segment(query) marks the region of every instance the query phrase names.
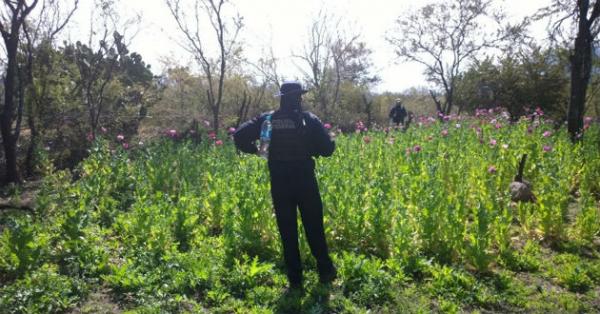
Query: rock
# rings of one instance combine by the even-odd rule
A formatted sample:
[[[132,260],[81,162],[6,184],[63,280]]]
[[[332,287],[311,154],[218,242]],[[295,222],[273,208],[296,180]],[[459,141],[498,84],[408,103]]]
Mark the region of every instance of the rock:
[[[512,201],[517,202],[535,202],[536,198],[532,191],[532,184],[527,181],[523,180],[523,182],[515,181],[510,183],[509,187]]]

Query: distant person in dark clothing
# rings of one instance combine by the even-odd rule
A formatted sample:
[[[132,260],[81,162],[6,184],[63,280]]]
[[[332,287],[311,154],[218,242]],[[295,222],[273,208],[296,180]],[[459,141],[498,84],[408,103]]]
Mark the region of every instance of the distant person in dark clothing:
[[[336,145],[318,118],[310,112],[303,112],[301,106],[302,95],[306,92],[298,82],[283,82],[277,96],[280,96],[280,110],[263,114],[241,125],[234,135],[235,144],[242,152],[256,154],[258,150],[255,143],[259,138],[262,124],[267,119],[271,118],[272,132],[268,154],[268,166],[270,174],[272,199],[282,243],[290,289],[301,289],[303,280],[297,228],[297,208],[299,208],[303,225],[311,251],[317,262],[319,275],[321,283],[329,283],[336,278],[336,270],[329,256],[323,227],[323,207],[314,171],[315,162],[311,157],[322,156],[332,156]]]
[[[401,99],[396,99],[396,103],[394,107],[390,110],[389,116],[390,120],[397,126],[400,124],[404,124],[405,120],[407,116],[407,112],[405,108],[402,104],[400,100]]]

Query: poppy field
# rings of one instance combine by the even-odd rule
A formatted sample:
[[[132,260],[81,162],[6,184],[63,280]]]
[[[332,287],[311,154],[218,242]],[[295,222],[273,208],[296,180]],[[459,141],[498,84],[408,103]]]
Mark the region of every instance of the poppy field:
[[[178,130],[168,130],[163,138],[132,144],[125,138],[95,138],[89,157],[76,169],[56,171],[49,163],[32,211],[8,210],[0,213],[0,313],[356,313],[559,312],[576,313],[600,311],[600,127],[597,122],[587,118],[582,141],[572,144],[564,127],[557,128],[539,112],[512,124],[501,110],[482,110],[472,117],[417,118],[406,131],[390,128],[367,129],[363,123],[357,123],[355,133],[344,134],[327,124],[337,143],[333,157],[317,159],[316,170],[324,205],[326,236],[339,275],[331,286],[319,286],[315,263],[301,232],[301,250],[307,276],[304,296],[285,295],[286,280],[279,238],[271,202],[266,160],[237,152],[227,131],[217,135],[201,131],[201,142],[178,137]],[[522,155],[527,154],[523,177],[532,184],[533,202],[512,202],[509,186],[516,176]]]

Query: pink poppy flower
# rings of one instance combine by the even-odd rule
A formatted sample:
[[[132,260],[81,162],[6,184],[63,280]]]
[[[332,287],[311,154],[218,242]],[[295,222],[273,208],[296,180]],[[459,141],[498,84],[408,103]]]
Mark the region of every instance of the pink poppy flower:
[[[367,144],[371,142],[371,138],[368,136],[364,136],[363,139],[363,141]]]
[[[118,141],[123,141],[125,139],[124,135],[120,134],[118,134],[117,137],[116,137]]]
[[[357,121],[355,124],[355,129],[361,131],[366,130],[365,127],[364,123],[361,121]]]
[[[221,140],[216,140],[215,143],[215,145],[219,146],[223,145],[223,141]]]
[[[236,129],[234,127],[230,127],[229,129],[228,127],[228,133],[231,134],[235,133]]]
[[[331,124],[327,123],[326,123],[322,126],[324,126],[324,128],[328,130],[332,128]]]
[[[125,150],[129,149],[129,144],[125,142],[123,144],[122,142],[122,146]]]
[[[494,165],[490,165],[492,166],[489,166],[488,170],[487,170],[489,174],[496,174],[497,172],[497,170],[495,166]]]
[[[177,131],[175,129],[171,129],[167,131],[167,136],[174,138],[177,136]]]
[[[448,135],[448,130],[445,129],[441,131],[441,135],[445,137],[446,136]]]
[[[543,116],[544,114],[543,110],[539,107],[538,106],[535,110],[535,114],[539,116]]]
[[[543,137],[550,137],[552,134],[552,132],[550,131],[546,131],[543,133]]]
[[[543,151],[546,152],[550,152],[552,151],[552,147],[547,145],[543,147]]]
[[[413,151],[416,152],[420,152],[422,149],[420,145],[416,145],[413,147]]]
[[[491,145],[492,147],[497,145],[497,140],[493,139],[490,139],[489,143],[490,147]]]

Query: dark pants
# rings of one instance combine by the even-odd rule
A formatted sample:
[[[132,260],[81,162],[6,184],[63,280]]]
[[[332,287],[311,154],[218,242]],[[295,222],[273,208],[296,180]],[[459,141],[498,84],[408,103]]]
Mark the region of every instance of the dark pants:
[[[287,268],[290,284],[298,284],[302,282],[302,269],[299,248],[297,218],[297,208],[299,208],[303,225],[312,254],[315,258],[320,276],[326,276],[335,270],[329,255],[324,233],[323,218],[323,208],[314,171],[314,161],[310,160],[304,161],[269,161],[269,167],[271,178],[271,192],[278,226],[283,245],[284,257]]]
[[[397,125],[401,124],[402,123],[403,125],[404,121],[404,117],[400,118],[393,117],[395,118],[392,118],[393,123]]]

